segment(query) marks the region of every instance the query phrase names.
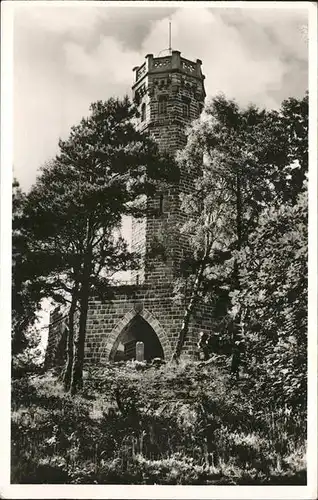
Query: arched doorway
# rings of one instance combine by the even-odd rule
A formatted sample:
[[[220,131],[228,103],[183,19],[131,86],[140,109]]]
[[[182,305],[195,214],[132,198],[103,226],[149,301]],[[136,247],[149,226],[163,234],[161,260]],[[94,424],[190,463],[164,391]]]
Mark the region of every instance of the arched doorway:
[[[140,341],[144,343],[144,358],[147,362],[156,357],[164,358],[164,351],[157,335],[152,327],[141,315],[136,314],[129,322],[119,335],[110,353],[110,360],[117,361],[124,360],[135,359],[136,355],[136,342]]]

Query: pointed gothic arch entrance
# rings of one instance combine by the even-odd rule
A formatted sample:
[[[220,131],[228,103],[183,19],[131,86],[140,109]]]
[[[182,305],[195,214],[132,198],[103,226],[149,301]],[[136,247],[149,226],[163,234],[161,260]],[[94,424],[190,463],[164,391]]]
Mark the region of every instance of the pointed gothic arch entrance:
[[[102,346],[101,353],[101,362],[114,361],[125,359],[133,359],[135,356],[135,345],[138,340],[144,342],[145,348],[145,359],[150,360],[156,357],[160,357],[168,359],[172,356],[172,349],[170,343],[164,330],[155,317],[150,312],[146,310],[136,313],[136,310],[131,310],[124,316],[112,331],[108,337],[106,345]]]
[[[114,345],[110,353],[110,360],[117,361],[135,359],[136,355],[136,342],[140,341],[144,343],[144,358],[147,362],[156,357],[164,358],[163,348],[154,330],[146,320],[138,314],[130,320],[130,321],[122,331]]]

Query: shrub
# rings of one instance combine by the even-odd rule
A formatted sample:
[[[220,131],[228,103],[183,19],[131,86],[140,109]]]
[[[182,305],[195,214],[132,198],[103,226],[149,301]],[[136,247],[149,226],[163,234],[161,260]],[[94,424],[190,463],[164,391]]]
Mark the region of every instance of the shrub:
[[[263,484],[303,483],[305,475],[305,421],[302,413],[290,413],[273,401],[271,408],[265,408],[258,393],[253,394],[248,378],[238,384],[233,382],[220,364],[203,366],[197,363],[184,363],[177,366],[148,367],[143,373],[138,372],[132,364],[110,365],[88,371],[84,391],[74,398],[64,393],[57,375],[52,372],[39,376],[28,376],[12,382],[12,482],[92,484]]]

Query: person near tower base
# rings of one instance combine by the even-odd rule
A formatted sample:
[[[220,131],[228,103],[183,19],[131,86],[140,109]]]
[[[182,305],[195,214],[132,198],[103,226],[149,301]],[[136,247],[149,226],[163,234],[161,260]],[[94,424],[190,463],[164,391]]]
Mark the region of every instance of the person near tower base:
[[[197,346],[198,344],[199,355],[200,359],[207,360],[209,359],[209,336],[208,334],[201,331],[199,334],[199,340]]]
[[[210,333],[208,341],[209,353],[210,355],[219,353],[220,343],[219,334],[216,332],[211,332],[211,335]]]

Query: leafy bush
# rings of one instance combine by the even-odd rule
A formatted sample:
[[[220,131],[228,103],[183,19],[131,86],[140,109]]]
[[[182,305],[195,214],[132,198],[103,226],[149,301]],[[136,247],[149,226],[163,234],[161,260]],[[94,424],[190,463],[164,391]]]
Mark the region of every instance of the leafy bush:
[[[74,399],[64,393],[57,374],[52,371],[40,376],[28,376],[12,382],[12,483],[127,484],[271,484],[275,481],[279,484],[303,484],[305,475],[305,422],[302,414],[288,413],[274,402],[271,411],[265,408],[259,395],[252,392],[249,378],[234,384],[225,370],[226,363],[220,357],[215,364],[206,365],[184,362],[177,366],[148,367],[144,372],[138,372],[132,363],[91,368],[86,374],[84,391]]]

